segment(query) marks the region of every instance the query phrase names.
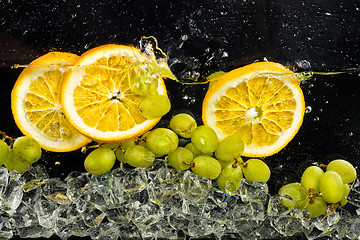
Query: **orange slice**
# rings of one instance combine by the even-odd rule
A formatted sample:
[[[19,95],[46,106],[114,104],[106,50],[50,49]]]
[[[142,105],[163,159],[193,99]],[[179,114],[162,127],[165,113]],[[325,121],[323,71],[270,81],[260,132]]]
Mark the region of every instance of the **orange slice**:
[[[78,57],[76,54],[57,52],[52,52],[44,55],[31,62],[31,67],[27,67],[23,70],[15,84],[11,96],[11,106],[14,118],[17,125],[23,134],[31,137],[38,141],[42,148],[49,151],[62,152],[72,151],[82,147],[92,140],[84,136],[74,129],[66,119],[62,111],[60,97],[61,85],[69,66],[77,61]]]
[[[278,152],[290,142],[298,131],[302,123],[305,110],[304,96],[296,78],[292,71],[279,64],[271,62],[258,62],[234,70],[218,78],[216,83],[209,89],[204,99],[203,104],[202,116],[204,124],[213,128],[216,132],[219,138],[222,139],[229,135],[240,135],[245,143],[245,149],[243,155],[249,157],[261,157],[273,155]]]
[[[141,135],[156,125],[160,118],[152,119],[146,119],[141,113],[139,109],[139,105],[145,95],[140,94],[134,89],[138,88],[141,92],[141,84],[147,84],[154,89],[155,94],[167,94],[165,85],[162,78],[157,75],[152,76],[155,78],[143,78],[147,76],[146,68],[154,65],[152,61],[145,53],[141,53],[139,49],[133,47],[120,45],[111,44],[101,46],[90,50],[84,53],[76,64],[77,68],[70,70],[67,75],[64,82],[61,97],[65,115],[71,124],[80,132],[88,137],[100,142],[120,142]]]

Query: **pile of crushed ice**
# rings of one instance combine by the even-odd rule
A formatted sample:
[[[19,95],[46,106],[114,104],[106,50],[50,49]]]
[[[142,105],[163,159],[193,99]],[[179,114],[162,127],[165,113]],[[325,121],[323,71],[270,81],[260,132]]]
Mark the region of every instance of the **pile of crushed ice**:
[[[284,236],[301,236],[310,239],[325,237],[341,239],[358,239],[360,231],[360,182],[357,178],[349,197],[349,203],[356,211],[338,209],[324,220],[320,217],[308,219],[306,211],[285,209],[279,202],[277,196],[270,195],[266,184],[247,181],[243,179],[237,195],[231,196],[222,193],[213,181],[195,175],[188,171],[178,171],[168,166],[165,160],[157,160],[150,169],[130,169],[120,167],[107,174],[97,176],[79,172],[73,172],[63,180],[50,177],[41,165],[31,168],[22,175],[15,172],[9,173],[6,168],[0,166],[0,239],[7,239],[17,236],[24,238],[49,238],[55,234],[63,240],[71,236],[85,237],[89,236],[93,239],[178,239],[207,237],[217,239],[278,239]]]

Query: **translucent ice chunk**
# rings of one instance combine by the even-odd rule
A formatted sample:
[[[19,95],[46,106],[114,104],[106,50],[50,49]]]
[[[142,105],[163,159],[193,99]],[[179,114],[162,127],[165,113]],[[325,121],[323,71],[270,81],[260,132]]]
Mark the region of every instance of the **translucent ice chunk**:
[[[267,199],[268,193],[268,187],[266,183],[260,182],[255,182],[249,181],[244,178],[240,180],[240,186],[238,190],[238,193],[243,201],[245,202],[250,201],[250,202],[255,201],[264,201]]]
[[[205,236],[210,234],[213,233],[213,225],[214,221],[211,220],[206,218],[199,217],[195,217],[191,219],[188,226],[188,233],[190,236],[197,237]]]
[[[71,172],[65,179],[66,184],[67,186],[67,190],[66,195],[69,199],[71,201],[74,203],[83,195],[84,189],[86,186],[90,181],[89,174],[87,173],[75,172]]]
[[[3,194],[7,186],[8,182],[8,177],[9,179],[8,172],[7,168],[0,166],[0,197],[2,193]]]
[[[298,233],[302,231],[301,223],[299,219],[291,217],[292,216],[280,216],[272,219],[271,224],[281,235],[286,236],[293,236]]]
[[[0,202],[1,210],[6,211],[9,215],[13,215],[20,204],[23,196],[23,191],[21,185],[24,182],[19,182],[17,176],[16,178],[10,177],[7,186],[2,195],[0,195]]]
[[[20,238],[50,238],[54,233],[53,229],[45,228],[43,228],[37,221],[36,223],[30,226],[17,229],[17,234],[18,234]]]
[[[47,180],[43,188],[43,196],[47,199],[54,202],[61,204],[70,204],[71,202],[66,195],[67,191],[67,186],[64,182],[59,179],[55,178],[54,178]]]
[[[273,216],[286,215],[292,210],[286,207],[280,202],[278,194],[270,197],[268,202],[267,211],[268,216]]]
[[[40,225],[45,228],[51,228],[54,226],[54,222],[52,216],[53,212],[57,209],[58,205],[55,202],[42,199],[35,203],[34,208],[36,214]]]
[[[143,191],[146,187],[147,181],[147,176],[145,171],[144,168],[136,168],[131,171],[127,172],[123,180],[124,191],[129,194],[132,194]]]
[[[190,171],[186,171],[183,177],[183,180],[180,185],[180,191],[183,195],[185,199],[191,201],[196,202],[203,201],[208,195],[210,191],[212,186],[211,181],[210,179],[198,176],[194,174]]]

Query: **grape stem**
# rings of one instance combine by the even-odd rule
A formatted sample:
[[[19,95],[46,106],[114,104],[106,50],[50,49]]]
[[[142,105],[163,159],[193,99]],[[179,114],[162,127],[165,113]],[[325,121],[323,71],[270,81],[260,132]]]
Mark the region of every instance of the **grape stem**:
[[[5,143],[6,140],[9,140],[10,149],[11,148],[13,147],[13,142],[14,144],[15,139],[7,135],[5,132],[1,131],[0,132],[1,136],[2,134],[2,139]]]
[[[323,164],[320,164],[319,167],[321,168],[325,168],[326,170],[327,165]]]
[[[183,160],[183,164],[188,165],[194,168],[195,167],[195,163],[184,162]]]
[[[327,214],[321,219],[323,220],[327,217],[333,212],[335,212],[336,208],[338,208],[340,205],[340,203],[335,203],[337,204],[332,203],[330,209],[328,213],[327,211]]]

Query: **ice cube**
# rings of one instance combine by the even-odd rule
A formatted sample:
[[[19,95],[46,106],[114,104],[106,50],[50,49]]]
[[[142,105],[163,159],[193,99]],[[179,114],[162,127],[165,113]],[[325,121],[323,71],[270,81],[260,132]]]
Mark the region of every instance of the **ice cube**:
[[[35,203],[34,208],[39,223],[42,227],[47,228],[53,228],[54,224],[54,222],[52,216],[53,212],[58,208],[58,204],[52,201],[42,199]]]
[[[74,171],[69,174],[65,179],[66,184],[67,188],[66,195],[69,199],[71,201],[74,203],[82,196],[87,187],[87,185],[90,181],[89,174],[87,173],[83,173]]]
[[[7,186],[8,182],[9,175],[7,174],[9,174],[7,168],[6,168],[2,166],[0,166],[0,198],[1,200],[1,196],[4,192]]]
[[[179,190],[183,195],[184,199],[185,199],[192,202],[199,202],[204,201],[204,200],[208,195],[211,189],[212,185],[211,180],[207,178],[198,176],[194,174],[190,171],[186,171],[184,175],[183,176],[183,180],[180,184],[180,188]]]
[[[264,201],[267,199],[268,195],[268,187],[266,183],[260,182],[255,182],[249,181],[244,178],[240,180],[240,186],[238,190],[238,193],[243,201],[246,202],[251,201],[249,202],[256,201]]]
[[[71,202],[67,196],[66,197],[67,191],[67,185],[61,180],[56,178],[52,178],[52,179],[47,180],[44,186],[42,187],[43,191],[42,193],[45,198],[51,201],[61,204],[70,204]]]
[[[281,235],[289,237],[294,235],[302,231],[302,225],[300,220],[296,218],[290,216],[284,215],[286,216],[281,216],[275,217],[271,219],[271,226],[273,226]]]

